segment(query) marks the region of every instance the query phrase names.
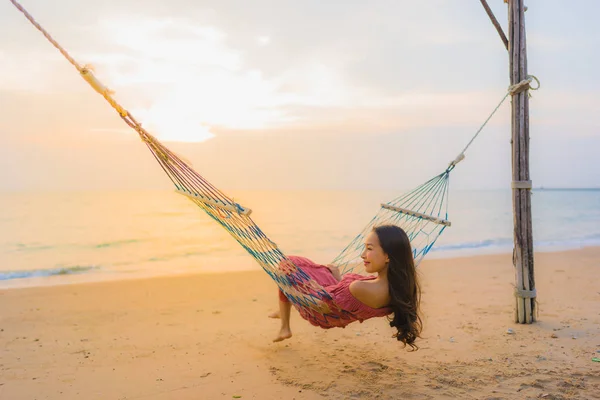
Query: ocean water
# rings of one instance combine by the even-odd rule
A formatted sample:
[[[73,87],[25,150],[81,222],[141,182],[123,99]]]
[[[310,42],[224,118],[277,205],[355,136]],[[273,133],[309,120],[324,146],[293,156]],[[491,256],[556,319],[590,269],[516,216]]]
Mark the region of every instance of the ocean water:
[[[192,273],[258,270],[259,266],[225,231],[186,198],[170,191],[27,193],[0,193],[0,288],[22,287]],[[287,254],[303,255],[324,263],[331,261],[377,212],[380,203],[389,201],[401,194],[397,192],[355,191],[243,191],[229,192],[239,203],[252,209],[254,222]],[[507,190],[493,191],[451,191],[449,213],[452,226],[445,231],[427,257],[432,258],[511,252],[513,244],[511,192]],[[532,202],[535,251],[550,251],[600,245],[600,190],[533,190]]]

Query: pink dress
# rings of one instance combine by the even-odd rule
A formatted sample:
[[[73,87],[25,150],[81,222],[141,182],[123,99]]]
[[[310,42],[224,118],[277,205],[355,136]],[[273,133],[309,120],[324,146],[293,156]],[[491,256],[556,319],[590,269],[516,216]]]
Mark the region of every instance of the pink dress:
[[[324,315],[317,313],[310,309],[305,307],[299,307],[298,310],[301,316],[312,324],[326,329],[336,327],[344,327],[350,323],[357,321],[362,322],[369,318],[386,316],[392,312],[391,308],[387,307],[379,308],[372,308],[357,300],[351,293],[349,287],[351,283],[357,280],[371,280],[376,277],[349,273],[345,274],[340,281],[337,281],[327,266],[317,264],[307,258],[296,256],[289,256],[288,258],[303,271],[323,287],[331,297],[333,301],[327,301],[331,306],[332,313]],[[280,300],[286,302],[290,302],[280,290],[279,295]]]

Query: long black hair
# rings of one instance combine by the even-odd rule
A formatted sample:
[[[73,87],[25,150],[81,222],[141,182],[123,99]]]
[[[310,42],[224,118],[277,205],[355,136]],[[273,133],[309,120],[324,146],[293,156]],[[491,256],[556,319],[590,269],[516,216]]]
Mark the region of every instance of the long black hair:
[[[411,346],[412,350],[417,350],[418,346],[414,344],[415,340],[420,337],[422,326],[422,321],[420,317],[420,306],[421,290],[409,238],[403,229],[394,225],[383,225],[372,228],[378,237],[380,245],[389,258],[388,271],[388,279],[390,298],[390,307],[393,311],[393,317],[390,317],[390,326],[398,330],[393,337],[407,345]]]

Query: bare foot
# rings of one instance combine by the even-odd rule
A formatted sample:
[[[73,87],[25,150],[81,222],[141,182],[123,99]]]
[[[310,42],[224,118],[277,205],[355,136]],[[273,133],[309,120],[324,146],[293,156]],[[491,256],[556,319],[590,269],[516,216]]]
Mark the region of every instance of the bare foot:
[[[279,333],[277,337],[274,340],[273,338],[273,342],[279,342],[288,339],[292,337],[292,333],[290,329],[288,328],[282,328]]]
[[[269,318],[278,319],[280,318],[280,312],[278,311],[277,311],[270,313],[268,316]]]

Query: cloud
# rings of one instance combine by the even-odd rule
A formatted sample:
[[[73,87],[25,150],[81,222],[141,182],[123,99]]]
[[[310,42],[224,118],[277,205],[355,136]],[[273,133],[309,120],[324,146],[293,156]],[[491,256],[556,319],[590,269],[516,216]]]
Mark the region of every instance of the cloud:
[[[268,36],[260,36],[256,38],[257,43],[262,46],[266,46],[271,42],[271,38]]]

